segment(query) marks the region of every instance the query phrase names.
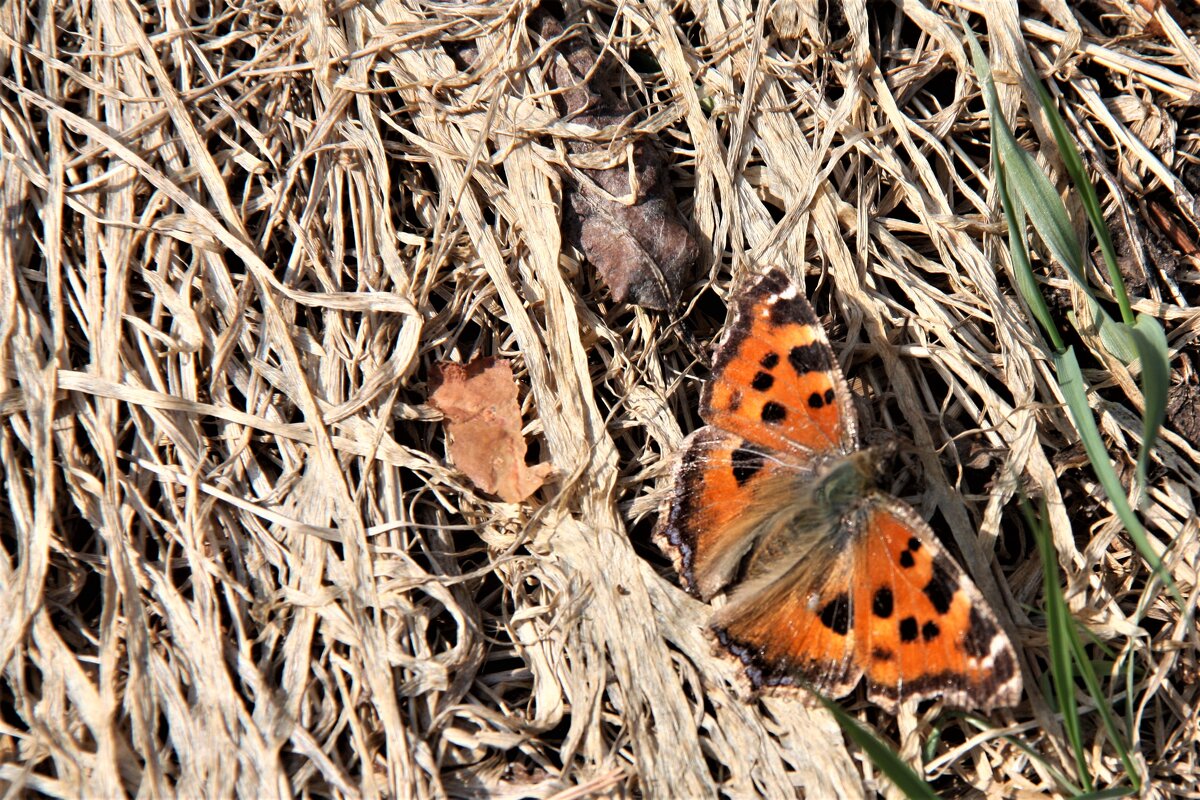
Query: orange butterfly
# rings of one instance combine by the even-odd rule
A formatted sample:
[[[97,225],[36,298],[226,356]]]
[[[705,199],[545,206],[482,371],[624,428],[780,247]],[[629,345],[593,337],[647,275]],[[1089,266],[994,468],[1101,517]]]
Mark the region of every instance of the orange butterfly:
[[[754,688],[805,685],[837,698],[847,695],[865,674],[869,699],[893,713],[902,700],[941,697],[954,706],[986,709],[1017,704],[1021,694],[1021,675],[1011,643],[973,582],[943,549],[928,525],[909,505],[874,488],[876,454],[858,448],[853,399],[817,317],[799,287],[777,267],[759,278],[737,300],[735,317],[716,354],[712,378],[702,394],[700,414],[707,423],[684,442],[667,511],[661,515],[654,539],[672,558],[686,588],[704,601],[732,583],[730,599],[711,624],[721,644],[741,659]]]

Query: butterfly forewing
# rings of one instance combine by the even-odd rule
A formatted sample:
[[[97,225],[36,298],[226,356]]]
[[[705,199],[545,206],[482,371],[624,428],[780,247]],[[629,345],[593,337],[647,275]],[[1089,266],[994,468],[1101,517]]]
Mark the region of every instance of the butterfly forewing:
[[[780,269],[770,270],[741,293],[730,328],[717,351],[711,378],[701,398],[701,415],[710,424],[777,451],[813,454],[853,451],[856,441],[853,404],[843,377],[818,318],[796,284]]]

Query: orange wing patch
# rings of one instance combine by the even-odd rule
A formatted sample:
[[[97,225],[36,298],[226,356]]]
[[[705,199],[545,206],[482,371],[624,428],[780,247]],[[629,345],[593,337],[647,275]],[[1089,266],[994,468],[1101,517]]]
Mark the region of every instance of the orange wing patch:
[[[783,688],[805,686],[835,697],[844,696],[852,690],[863,674],[862,664],[856,656],[856,633],[854,627],[851,562],[842,557],[826,570],[815,572],[802,564],[790,571],[790,575],[761,593],[730,604],[719,613],[713,624],[718,640],[744,663],[748,677],[756,688]],[[820,577],[820,585],[814,586],[814,577]]]
[[[1016,704],[1020,695],[1020,679],[1015,655],[1008,640],[977,588],[941,547],[926,523],[907,505],[882,495],[865,507],[855,547],[855,627],[858,632],[858,656],[866,672],[871,700],[893,709],[898,699],[943,696],[951,703],[986,709]]]
[[[655,539],[662,548],[671,554],[686,587],[703,600],[707,600],[733,578],[741,561],[762,534],[768,530],[767,518],[777,511],[776,504],[762,501],[787,491],[779,483],[795,479],[795,474],[755,445],[739,437],[708,426],[695,431],[684,443],[675,481],[677,500],[660,520]]]
[[[816,314],[795,285],[780,271],[771,271],[751,286],[738,303],[734,321],[721,345],[713,369],[713,376],[701,398],[701,415],[708,423],[758,444],[780,451],[809,453],[848,452],[855,446],[853,406],[843,377]]]

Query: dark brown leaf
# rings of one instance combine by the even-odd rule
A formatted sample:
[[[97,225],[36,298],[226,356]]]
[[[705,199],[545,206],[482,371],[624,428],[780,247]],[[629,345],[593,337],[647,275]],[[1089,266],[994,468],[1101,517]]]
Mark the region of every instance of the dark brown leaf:
[[[604,169],[580,169],[578,175],[568,174],[564,198],[564,232],[567,239],[577,246],[600,274],[615,300],[658,310],[670,309],[677,303],[679,291],[699,250],[680,214],[667,179],[668,173],[661,150],[650,141],[636,141],[631,154],[636,185],[632,190],[627,163]],[[581,37],[560,40],[549,78],[552,85],[565,91],[559,98],[560,110],[574,123],[599,130],[622,125],[632,114],[627,102],[603,90],[605,70],[597,68],[595,53]],[[543,14],[535,23],[545,40],[563,35],[560,21]],[[599,151],[609,145],[580,140],[567,141],[568,152],[577,155]],[[629,198],[633,192],[632,203],[619,202],[613,198]]]

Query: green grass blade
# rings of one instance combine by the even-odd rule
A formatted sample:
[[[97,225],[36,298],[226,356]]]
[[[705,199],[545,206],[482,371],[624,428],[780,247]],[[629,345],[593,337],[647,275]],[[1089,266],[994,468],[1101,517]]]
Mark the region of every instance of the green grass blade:
[[[1073,349],[1069,349],[1053,355],[1056,373],[1070,413],[1096,475],[1139,552],[1167,587],[1181,607],[1185,605],[1183,598],[1158,556],[1150,546],[1147,533],[1130,505],[1110,460],[1086,397],[1085,382]]]
[[[855,742],[871,760],[874,765],[908,798],[920,798],[924,800],[937,800],[937,795],[933,790],[887,743],[880,740],[847,713],[836,703],[817,693],[813,693],[832,715],[849,738]]]
[[[1065,208],[1043,174],[1029,175],[1032,158],[1017,145],[1002,113],[988,62],[971,28],[965,25],[968,46],[993,127],[993,161],[1001,161],[996,177],[1009,228],[1009,240],[1017,284],[1034,316],[1054,342],[1057,377],[1094,470],[1136,546],[1178,603],[1183,604],[1182,596],[1150,545],[1146,533],[1130,506],[1101,439],[1087,401],[1084,381],[1073,351],[1065,349],[1038,288],[1021,231],[1025,208],[1039,233],[1053,251],[1055,246],[1042,229],[1059,238],[1059,247],[1070,252],[1079,248],[1073,236],[1066,237],[1067,224],[1057,217],[1060,209],[1065,217]],[[1132,357],[1135,351],[1143,358],[1143,390],[1146,401],[1142,449],[1138,458],[1139,486],[1143,486],[1149,450],[1165,416],[1166,388],[1170,378],[1165,337],[1157,321],[1140,322],[1127,329],[1106,314],[1072,264],[1082,264],[1069,254],[1062,261],[1089,298],[1100,336],[1118,357]],[[1083,171],[1081,158],[1073,145],[1064,149],[1065,163],[1078,184],[1090,187],[1085,202],[1099,209],[1094,190]],[[1089,218],[1100,224],[1102,246],[1111,246],[1102,215]],[[1022,173],[1021,188],[1013,188],[1014,173]],[[1060,133],[1070,142],[1064,124]],[[1039,81],[1039,92],[1046,93]]]
[[[1113,292],[1121,311],[1122,320],[1126,326],[1135,327],[1141,323],[1135,319],[1130,300],[1119,269],[1115,250],[1094,185],[1087,174],[1079,150],[1047,88],[1038,76],[1026,54],[1020,53],[1027,78],[1036,91],[1038,99],[1055,139],[1065,168],[1079,194],[1085,213],[1094,232],[1108,272]],[[1135,356],[1141,358],[1143,365],[1160,373],[1169,373],[1166,348],[1150,347],[1134,342],[1127,328],[1115,325],[1110,327],[1102,322],[1110,318],[1106,315],[1097,319],[1102,323],[1100,334],[1110,352],[1128,364]],[[1157,417],[1158,411],[1150,412],[1150,403],[1147,399],[1148,414],[1147,429],[1153,429],[1155,436],[1161,420],[1156,424],[1149,417]],[[1154,364],[1149,364],[1148,352],[1155,352]],[[1147,394],[1153,393],[1152,387],[1142,387]],[[1151,442],[1154,437],[1146,437],[1145,442]],[[1152,325],[1162,331],[1157,322]]]
[[[1052,317],[1033,271],[1026,242],[1024,238],[1023,227],[1018,221],[1024,219],[1024,209],[1008,190],[1005,169],[997,156],[993,155],[993,163],[998,191],[1005,214],[1005,220],[1008,232],[1010,258],[1012,259],[1015,282],[1031,313],[1050,339],[1055,350],[1061,350],[1065,346]]]
[[[1072,624],[1070,632],[1070,644],[1073,657],[1090,696],[1092,697],[1111,742],[1123,763],[1127,774],[1134,788],[1140,790],[1141,782],[1127,744],[1116,724],[1113,711],[1095,673],[1093,665],[1085,650],[1077,632]]]
[[[1158,319],[1143,314],[1138,316],[1130,331],[1141,362],[1141,384],[1144,401],[1142,445],[1139,450],[1136,475],[1139,491],[1144,492],[1146,486],[1149,455],[1165,418],[1170,378],[1169,349],[1165,333]]]
[[[1050,778],[1062,791],[1063,795],[1074,798],[1083,792],[1061,769],[1056,762],[1050,760],[1041,752],[1017,736],[1002,734],[1001,739],[1021,751],[1030,759],[1037,762]],[[994,730],[991,721],[974,713],[949,711],[944,715],[945,719],[957,717],[970,726],[981,732]]]
[[[999,141],[992,141],[992,162],[1009,236],[1009,250],[1013,265],[1015,282],[1031,313],[1050,339],[1055,350],[1063,350],[1064,344],[1051,315],[1032,268],[1024,232],[1025,210],[1020,198],[1009,191],[1007,174],[999,153]],[[994,126],[1002,126],[1007,132],[1007,126],[999,112],[999,102],[992,79],[989,65],[972,31],[966,28],[974,69],[984,89],[984,99]]]
[[[1065,167],[1078,193],[1106,264],[1113,291],[1121,311],[1123,324],[1117,323],[1091,297],[1091,310],[1096,320],[1099,335],[1106,349],[1128,365],[1135,357],[1140,359],[1142,367],[1142,387],[1145,404],[1142,441],[1137,462],[1137,484],[1140,491],[1144,491],[1149,454],[1165,416],[1169,378],[1169,360],[1166,340],[1160,322],[1143,314],[1135,319],[1127,292],[1117,264],[1115,249],[1093,184],[1087,174],[1078,148],[1045,85],[1038,76],[1026,54],[1021,52],[1022,64],[1028,80],[1035,88],[1039,102],[1052,131]]]
[[[1037,164],[1035,159],[1018,144],[1003,115],[988,63],[972,31],[967,27],[968,40],[974,68],[982,86],[984,99],[992,124],[994,139],[993,146],[998,149],[1001,161],[1006,170],[1006,179],[1013,197],[1019,197],[1034,228],[1055,259],[1063,265],[1083,290],[1091,296],[1091,291],[1083,274],[1083,253],[1072,226],[1064,204],[1043,170]]]
[[[1128,295],[1116,259],[1115,249],[1094,186],[1086,173],[1080,153],[1048,90],[1038,76],[1026,54],[1022,53],[1023,68],[1031,84],[1035,87],[1040,105],[1044,112],[1056,141],[1064,166],[1078,192],[1087,217],[1097,237],[1115,297],[1121,310],[1122,318],[1126,324],[1133,324],[1134,318]]]
[[[1031,155],[1019,146],[1010,134],[1000,138],[1000,153],[1007,170],[1011,191],[1022,199],[1032,225],[1053,256],[1068,272],[1086,294],[1093,296],[1083,272],[1083,253],[1063,202],[1047,176]]]
[[[1049,644],[1049,658],[1056,702],[1075,761],[1077,775],[1087,793],[1094,789],[1087,761],[1087,752],[1083,741],[1082,727],[1075,695],[1075,675],[1072,658],[1072,639],[1074,635],[1074,623],[1070,616],[1059,580],[1057,554],[1053,546],[1050,532],[1044,521],[1044,515],[1035,515],[1027,500],[1022,499],[1022,509],[1033,533],[1042,561],[1047,632]]]
[[[1108,800],[1108,798],[1117,798],[1130,796],[1137,793],[1137,790],[1127,787],[1116,787],[1103,790],[1079,794],[1075,795],[1071,800]]]
[[[1124,687],[1127,698],[1136,698],[1135,687],[1137,683],[1137,663],[1134,650],[1130,649],[1123,652],[1121,656],[1121,671],[1124,677]],[[1125,721],[1126,731],[1132,731],[1137,730],[1137,704],[1130,699],[1126,703]]]
[[[1130,299],[1117,263],[1116,252],[1093,184],[1087,174],[1078,148],[1045,85],[1037,75],[1026,54],[1022,53],[1023,67],[1031,84],[1035,87],[1039,101],[1056,141],[1065,168],[1074,184],[1097,240],[1122,317],[1124,325],[1108,324],[1107,314],[1096,318],[1101,325],[1099,334],[1105,348],[1127,364],[1136,356],[1142,364],[1141,384],[1145,405],[1142,442],[1138,453],[1136,480],[1139,493],[1145,490],[1149,456],[1165,416],[1170,369],[1167,344],[1161,325],[1157,320],[1141,315],[1135,319]]]
[[[1095,299],[1090,297],[1086,299],[1094,321],[1094,326],[1105,350],[1116,357],[1124,364],[1128,365],[1136,358],[1138,353],[1128,326],[1110,316]],[[1077,328],[1082,329],[1082,325],[1076,325]]]
[[[1065,729],[1073,750],[1079,775],[1087,793],[1093,791],[1091,776],[1087,769],[1087,754],[1082,739],[1081,724],[1075,699],[1075,674],[1081,677],[1096,707],[1111,741],[1123,763],[1135,790],[1140,790],[1141,782],[1125,741],[1115,722],[1114,716],[1066,603],[1061,587],[1056,556],[1049,531],[1044,521],[1044,513],[1035,515],[1027,500],[1022,499],[1022,509],[1034,535],[1043,565],[1044,586],[1051,669],[1059,709],[1063,716]],[[1121,788],[1118,793],[1117,797],[1129,793],[1129,789]]]

